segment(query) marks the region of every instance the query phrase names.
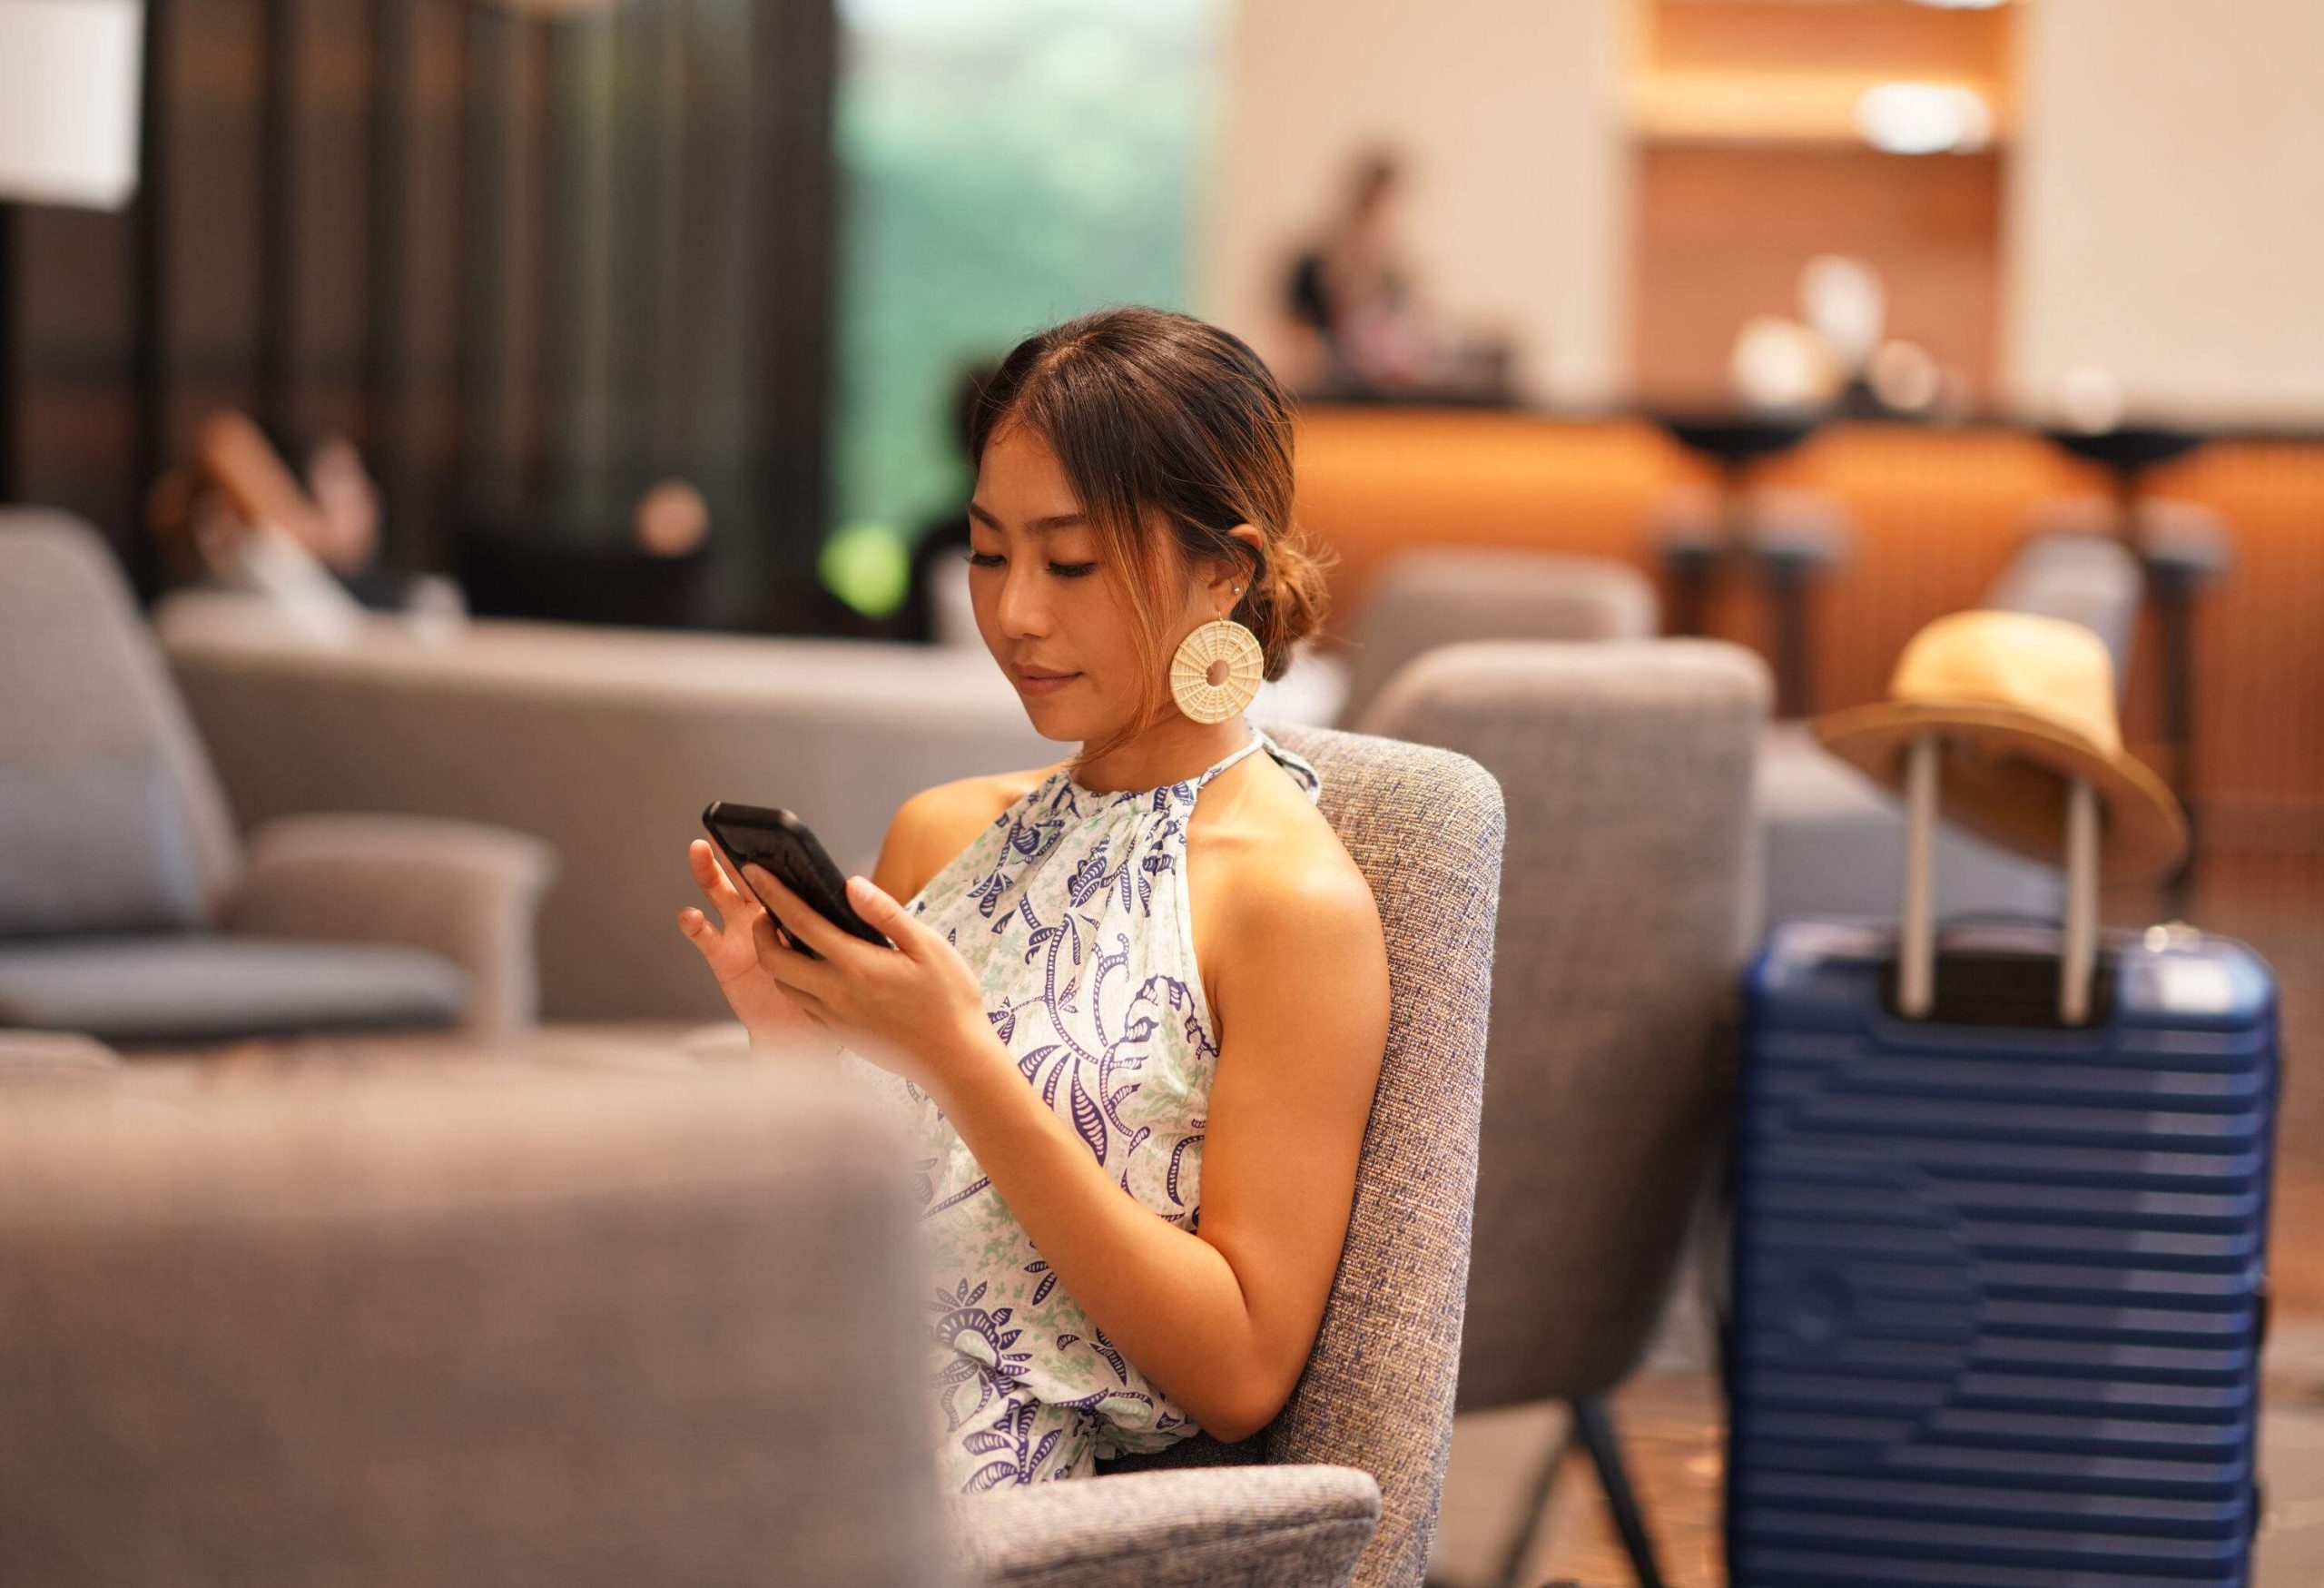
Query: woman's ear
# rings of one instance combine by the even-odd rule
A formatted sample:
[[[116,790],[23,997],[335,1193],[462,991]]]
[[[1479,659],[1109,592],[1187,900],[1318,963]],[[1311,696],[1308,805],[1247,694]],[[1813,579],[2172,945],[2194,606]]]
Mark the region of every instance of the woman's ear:
[[[1255,570],[1261,566],[1265,540],[1260,531],[1251,524],[1242,522],[1226,533],[1248,552],[1246,557],[1221,557],[1213,561],[1208,590],[1222,611],[1229,616],[1247,591]]]

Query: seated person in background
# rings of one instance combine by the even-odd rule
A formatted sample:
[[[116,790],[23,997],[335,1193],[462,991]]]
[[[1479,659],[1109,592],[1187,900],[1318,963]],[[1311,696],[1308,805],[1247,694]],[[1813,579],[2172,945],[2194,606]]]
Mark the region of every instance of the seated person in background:
[[[1020,343],[986,389],[972,428],[971,592],[980,634],[1042,736],[1079,746],[1060,764],[949,784],[915,796],[896,814],[872,879],[851,879],[849,902],[895,949],[845,936],[755,866],[738,882],[697,841],[689,863],[719,922],[690,908],[679,917],[757,1048],[780,1049],[828,1031],[905,1120],[935,1263],[930,1389],[949,1486],[964,1492],[1089,1475],[1101,1456],[1160,1450],[1200,1429],[1228,1442],[1255,1435],[1283,1407],[1311,1352],[1343,1245],[1388,1021],[1388,970],[1378,912],[1364,879],[1318,810],[1315,769],[1244,722],[1241,708],[1320,617],[1321,576],[1291,521],[1293,419],[1286,393],[1243,341],[1180,313],[1124,308],[1074,320]],[[743,885],[759,890],[818,961],[780,934]]]
[[[207,417],[197,430],[193,464],[164,474],[147,497],[147,518],[168,562],[177,575],[258,587],[276,595],[295,592],[315,601],[329,598],[320,581],[325,574],[365,607],[403,608],[415,594],[413,577],[381,563],[379,495],[353,444],[342,436],[328,435],[310,453],[304,483],[293,473],[257,422],[240,411],[224,409]]]

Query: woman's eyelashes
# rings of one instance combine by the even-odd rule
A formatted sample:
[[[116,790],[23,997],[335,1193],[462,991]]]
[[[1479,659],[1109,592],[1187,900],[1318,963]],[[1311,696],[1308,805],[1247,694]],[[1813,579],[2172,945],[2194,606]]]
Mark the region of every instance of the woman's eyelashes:
[[[1094,572],[1098,566],[1095,560],[1074,564],[1065,564],[1052,561],[1048,564],[1049,570],[1053,576],[1064,578],[1080,578]],[[968,554],[967,560],[971,566],[981,567],[997,567],[1005,565],[1006,557],[1000,554],[972,552]]]

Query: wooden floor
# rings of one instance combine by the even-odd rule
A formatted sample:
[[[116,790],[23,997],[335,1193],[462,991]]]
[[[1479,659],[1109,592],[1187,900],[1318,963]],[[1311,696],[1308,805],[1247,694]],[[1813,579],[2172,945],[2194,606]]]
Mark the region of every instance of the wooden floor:
[[[2270,962],[2280,981],[2284,1060],[2270,1278],[2276,1306],[2265,1364],[2262,1472],[2268,1502],[2256,1561],[2258,1588],[2310,1588],[2324,1582],[2324,856],[2214,859],[2200,871],[2186,917],[2209,931],[2243,940]],[[1626,1450],[1671,1588],[1717,1588],[1727,1581],[1718,1551],[1721,1406],[1707,1361],[1689,1361],[1680,1360],[1635,1378],[1613,1400]],[[1563,1418],[1551,1407],[1462,1418],[1433,1575],[1449,1584],[1492,1583],[1526,1489],[1563,1432]],[[1530,1588],[1552,1581],[1612,1585],[1634,1583],[1586,1461],[1577,1451],[1562,1459],[1542,1527],[1517,1580]],[[2108,921],[2131,924],[2157,918],[2152,898],[2110,898]]]

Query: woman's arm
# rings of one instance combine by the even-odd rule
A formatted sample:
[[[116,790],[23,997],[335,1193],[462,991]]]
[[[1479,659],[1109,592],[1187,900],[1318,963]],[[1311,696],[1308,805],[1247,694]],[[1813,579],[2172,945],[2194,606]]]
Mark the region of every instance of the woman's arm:
[[[1004,1052],[965,1055],[935,1093],[939,1101],[1064,1287],[1118,1346],[1216,1438],[1236,1442],[1265,1426],[1287,1400],[1312,1348],[1345,1237],[1358,1159],[1384,1045],[1388,1014],[1386,959],[1375,907],[1359,876],[1325,873],[1243,888],[1216,947],[1218,1023],[1226,1033],[1211,1091],[1201,1172],[1198,1234],[1189,1234],[1123,1194],[1068,1124],[1025,1084]]]
[[[1141,1370],[1216,1437],[1236,1441],[1262,1428],[1288,1397],[1312,1346],[1344,1238],[1362,1139],[1384,1044],[1387,1019],[1386,956],[1373,899],[1355,873],[1253,871],[1219,922],[1217,1014],[1225,1038],[1209,1100],[1198,1235],[1175,1226],[1124,1194],[1067,1122],[1039,1100],[984,1017],[980,990],[947,942],[862,879],[850,884],[854,907],[905,950],[899,955],[862,944],[810,917],[803,934],[828,959],[820,964],[778,946],[769,967],[798,1000],[876,1057],[882,1049],[936,1100],[1067,1291]]]

